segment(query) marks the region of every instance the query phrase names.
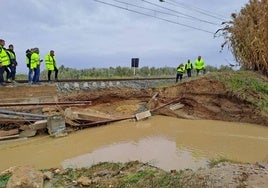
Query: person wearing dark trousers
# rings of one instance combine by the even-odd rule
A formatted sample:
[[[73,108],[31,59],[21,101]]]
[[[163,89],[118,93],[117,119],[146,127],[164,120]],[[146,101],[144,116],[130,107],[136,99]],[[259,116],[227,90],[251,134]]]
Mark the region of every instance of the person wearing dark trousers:
[[[195,60],[194,68],[195,67],[197,73],[197,77],[202,69],[203,72],[203,76],[205,73],[205,64],[203,58],[201,56],[197,56],[199,57]]]
[[[10,59],[6,49],[4,48],[5,44],[5,40],[1,39],[0,40],[0,68],[1,66],[0,71],[0,84],[3,85],[4,85],[4,79],[3,74],[4,76],[4,72],[5,70],[7,74],[6,77],[7,82],[9,81],[8,79],[10,75],[10,72],[8,67],[10,64]]]
[[[186,67],[182,64],[181,64],[177,67],[176,71],[177,69],[176,82],[177,83],[179,79],[181,82],[185,68]]]
[[[28,71],[28,83],[31,84],[32,84],[33,79],[33,75],[34,71],[31,67],[31,57],[33,50],[34,49],[27,49],[26,52],[26,64],[29,70]]]
[[[0,59],[0,86],[6,85],[4,84],[4,80],[3,75],[4,74],[4,70]]]
[[[185,66],[185,70],[186,68],[188,78],[191,77],[191,73],[192,73],[193,66],[189,58]]]
[[[56,61],[55,54],[54,50],[50,50],[50,52],[46,55],[45,60],[46,70],[47,68],[48,74],[48,79],[49,83],[51,80],[51,76],[53,70],[55,73],[55,81],[58,81],[58,66]]]
[[[40,62],[41,64],[42,60],[40,60],[39,52],[39,48],[35,48],[34,47],[33,52],[31,55],[30,64],[30,68],[33,69],[34,73],[33,80],[33,84],[39,84],[40,68]]]
[[[16,59],[16,55],[14,51],[14,46],[11,44],[10,44],[8,49],[7,51],[9,55],[10,59],[10,63],[9,67],[11,72],[10,71],[9,79],[11,79],[11,83],[12,82],[14,83],[15,81],[16,69],[17,63]]]

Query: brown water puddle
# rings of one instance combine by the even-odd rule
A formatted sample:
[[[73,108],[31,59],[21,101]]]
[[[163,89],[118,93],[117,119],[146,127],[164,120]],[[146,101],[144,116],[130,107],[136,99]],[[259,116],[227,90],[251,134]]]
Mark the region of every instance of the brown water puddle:
[[[20,142],[0,145],[0,171],[12,166],[30,164],[38,168],[65,167],[87,167],[102,161],[106,161],[123,162],[133,160],[138,160],[152,164],[166,170],[191,168],[196,169],[200,167],[204,167],[209,159],[222,157],[241,162],[247,162],[268,161],[268,127],[250,124],[244,124],[218,121],[196,120],[181,120],[176,118],[159,116],[153,116],[146,120],[137,122],[133,121],[125,121],[119,122],[105,126],[87,129],[73,133],[63,138],[54,139],[47,136],[31,138],[23,142]]]

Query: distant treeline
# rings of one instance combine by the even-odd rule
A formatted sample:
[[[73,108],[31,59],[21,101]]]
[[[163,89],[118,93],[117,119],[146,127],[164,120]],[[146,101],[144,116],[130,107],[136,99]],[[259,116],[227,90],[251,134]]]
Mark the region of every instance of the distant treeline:
[[[116,78],[126,78],[139,77],[143,78],[154,77],[175,77],[176,73],[176,68],[174,67],[160,67],[162,68],[150,67],[146,66],[139,68],[133,68],[127,67],[123,67],[119,66],[115,68],[114,67],[104,68],[99,68],[79,69],[69,68],[62,65],[59,68],[59,79],[93,79]],[[219,70],[215,67],[211,66],[207,65],[209,66],[206,66],[206,71],[209,72],[228,70],[232,69],[228,66],[221,66]],[[42,81],[47,79],[47,71],[43,70],[40,77]],[[18,75],[17,78],[21,80],[25,80],[27,79],[27,75]],[[54,75],[52,72],[52,79]],[[192,73],[195,73],[194,69]]]

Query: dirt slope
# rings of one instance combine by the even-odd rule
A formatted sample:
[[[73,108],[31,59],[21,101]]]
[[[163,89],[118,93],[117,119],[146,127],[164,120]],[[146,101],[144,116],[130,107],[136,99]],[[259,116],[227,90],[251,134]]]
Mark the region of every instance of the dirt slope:
[[[140,104],[147,104],[143,107],[152,110],[173,100],[176,103],[180,102],[185,106],[181,109],[173,111],[167,107],[154,111],[155,114],[158,114],[188,119],[207,119],[228,121],[237,122],[255,123],[257,124],[268,125],[268,117],[264,115],[249,101],[237,97],[228,91],[223,83],[219,81],[213,80],[208,77],[201,77],[203,78],[188,80],[171,86],[160,88],[154,88],[146,90],[137,90],[126,88],[121,88],[73,93],[59,97],[61,101],[76,100],[90,100],[94,103],[91,108],[108,113],[116,113],[120,115],[119,111],[115,112],[115,109],[127,104],[134,105],[133,103]],[[129,114],[134,114],[137,109],[128,111]],[[123,110],[125,113],[126,108]]]

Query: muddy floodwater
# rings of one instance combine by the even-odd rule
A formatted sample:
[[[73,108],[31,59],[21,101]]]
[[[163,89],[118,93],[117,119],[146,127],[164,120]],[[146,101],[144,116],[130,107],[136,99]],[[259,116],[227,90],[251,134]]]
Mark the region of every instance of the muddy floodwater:
[[[228,159],[240,162],[249,162],[268,161],[268,127],[250,124],[202,120],[183,120],[171,117],[157,116],[153,116],[146,120],[137,122],[127,120],[103,126],[86,129],[72,133],[65,137],[55,139],[48,136],[39,136],[15,143],[4,144],[0,144],[0,171],[12,166],[29,164],[41,169],[41,168],[62,167],[66,168],[71,167],[89,167],[94,164],[104,161],[125,162],[132,160],[138,160],[152,164],[165,170],[190,168],[195,169],[206,166],[209,160],[222,157]]]

